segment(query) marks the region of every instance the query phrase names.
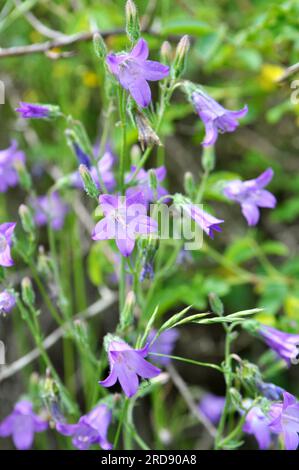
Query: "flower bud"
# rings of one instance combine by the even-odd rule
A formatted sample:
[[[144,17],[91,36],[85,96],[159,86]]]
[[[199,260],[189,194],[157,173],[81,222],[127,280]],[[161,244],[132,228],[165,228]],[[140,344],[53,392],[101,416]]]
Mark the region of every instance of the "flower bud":
[[[192,173],[190,172],[186,172],[184,176],[184,188],[187,195],[188,195],[192,200],[196,190],[194,178]]]
[[[208,297],[209,297],[209,302],[212,312],[219,316],[222,316],[224,312],[224,307],[222,302],[220,298],[214,293],[210,293]]]
[[[81,164],[79,167],[79,171],[84,187],[85,190],[88,196],[92,197],[97,199],[98,197],[99,192],[93,179],[88,169],[85,165]]]
[[[99,59],[103,60],[106,57],[107,51],[106,45],[103,39],[103,38],[99,32],[96,32],[93,36],[93,44],[95,53]]]
[[[35,301],[35,295],[32,284],[30,278],[26,277],[22,279],[21,285],[22,299],[27,306],[33,306]]]
[[[141,111],[137,111],[135,117],[135,119],[138,131],[138,139],[140,143],[142,150],[144,151],[146,147],[150,147],[154,145],[156,145],[160,146],[161,142],[158,136],[152,128],[148,120]]]
[[[121,322],[120,327],[121,331],[123,331],[132,325],[134,320],[134,308],[136,303],[136,299],[135,295],[133,291],[130,291],[127,295],[125,303],[124,308],[121,314]]]
[[[126,6],[125,11],[126,9],[126,29],[127,35],[129,39],[131,42],[135,42],[139,39],[140,35],[140,26],[138,14],[137,9],[135,3],[131,0],[127,0]]]
[[[131,160],[132,167],[133,166],[137,166],[140,160],[141,154],[140,147],[137,145],[133,145],[131,151],[131,156],[130,154]]]
[[[184,35],[181,39],[178,44],[176,51],[174,62],[171,72],[172,78],[174,79],[178,79],[184,72],[186,67],[187,61],[187,57],[190,46],[190,41],[188,35]]]
[[[212,146],[208,147],[204,147],[203,149],[202,162],[203,169],[206,171],[204,172],[210,172],[214,170],[215,166],[215,154],[214,147]]]
[[[19,214],[24,231],[34,237],[35,235],[35,221],[34,223],[33,215],[31,211],[26,205],[22,204],[19,208]]]
[[[27,191],[28,193],[32,186],[32,181],[31,176],[27,170],[26,167],[23,162],[19,161],[14,162],[14,166],[18,174],[20,186],[26,191]]]
[[[172,60],[172,49],[171,45],[168,41],[164,41],[161,47],[160,52],[161,62],[162,62],[168,65],[171,64]]]

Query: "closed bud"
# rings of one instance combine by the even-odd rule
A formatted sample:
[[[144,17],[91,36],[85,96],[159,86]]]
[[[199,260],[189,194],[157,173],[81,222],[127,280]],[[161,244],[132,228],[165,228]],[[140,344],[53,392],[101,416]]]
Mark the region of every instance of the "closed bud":
[[[209,173],[210,172],[214,170],[215,166],[215,153],[213,145],[208,147],[204,147],[203,151],[202,160],[202,165],[204,170]]]
[[[188,35],[184,35],[181,39],[176,49],[176,52],[174,62],[171,73],[173,79],[178,79],[184,72],[186,67],[187,61],[187,57],[190,46],[190,41]]]
[[[88,196],[92,197],[97,199],[98,197],[99,192],[93,179],[88,168],[84,165],[82,163],[79,167],[79,171],[84,187],[85,190]]]
[[[131,0],[127,0],[126,7],[126,30],[128,37],[131,42],[135,42],[139,39],[140,35],[140,26],[138,14],[137,9],[135,3]]]
[[[161,62],[162,62],[168,65],[172,62],[172,49],[171,45],[168,41],[164,41],[161,47],[160,52]]]
[[[33,215],[31,211],[26,205],[22,204],[19,208],[19,214],[24,231],[29,234],[34,238],[35,234],[35,223],[33,217]]]
[[[37,266],[38,272],[42,274],[45,278],[50,279],[53,277],[53,262],[51,258],[46,254],[43,246],[40,246],[39,249],[37,261]]]
[[[184,188],[187,195],[192,199],[195,194],[196,188],[194,178],[192,173],[190,172],[186,172],[184,176]]]
[[[103,39],[103,38],[99,32],[96,32],[93,36],[93,43],[95,54],[96,54],[98,58],[103,60],[106,56],[107,54],[107,50],[105,42]]]
[[[233,405],[236,410],[240,410],[242,407],[242,397],[239,391],[235,388],[231,387],[229,390],[230,398]]]
[[[132,167],[133,166],[137,166],[140,160],[141,154],[140,147],[137,145],[133,145],[131,151],[131,156],[130,154],[131,160]]]
[[[32,284],[30,278],[26,277],[22,279],[21,285],[22,299],[27,306],[33,306],[35,301],[35,295]]]
[[[27,170],[26,167],[23,162],[19,161],[16,161],[14,165],[15,168],[18,174],[20,187],[21,186],[25,191],[29,192],[32,186],[32,181],[31,176]]]
[[[212,312],[219,316],[222,316],[224,312],[224,307],[222,302],[218,295],[214,293],[210,293],[208,297],[209,297],[209,302]]]
[[[144,151],[146,147],[150,147],[154,145],[156,145],[160,146],[161,142],[158,136],[152,128],[148,120],[141,111],[137,111],[135,117],[135,119],[138,131],[138,139],[140,143],[142,150]]]
[[[125,330],[133,324],[134,318],[134,308],[136,303],[136,299],[135,295],[133,291],[130,291],[127,295],[125,303],[124,308],[121,314],[121,322],[120,327],[121,331]]]
[[[150,169],[148,173],[149,177],[149,185],[151,190],[153,191],[154,199],[155,201],[157,198],[157,194],[158,182],[156,172],[154,169]]]

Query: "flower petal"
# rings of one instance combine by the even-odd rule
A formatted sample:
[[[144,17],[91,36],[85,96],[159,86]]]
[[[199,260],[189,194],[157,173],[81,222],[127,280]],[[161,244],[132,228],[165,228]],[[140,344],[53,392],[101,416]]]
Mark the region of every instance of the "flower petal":
[[[140,107],[147,107],[149,104],[151,100],[151,91],[149,86],[145,79],[139,78],[131,82],[129,86],[129,90],[133,98]]]
[[[145,79],[151,81],[155,81],[160,80],[166,77],[169,73],[169,67],[164,65],[159,62],[156,61],[146,60],[143,66],[143,75]]]
[[[147,42],[142,38],[140,38],[137,43],[134,47],[130,53],[130,56],[141,61],[145,61],[147,58],[149,54],[149,50]]]
[[[247,221],[249,226],[253,226],[257,224],[259,219],[259,211],[257,207],[253,204],[246,202],[241,204],[242,212]]]

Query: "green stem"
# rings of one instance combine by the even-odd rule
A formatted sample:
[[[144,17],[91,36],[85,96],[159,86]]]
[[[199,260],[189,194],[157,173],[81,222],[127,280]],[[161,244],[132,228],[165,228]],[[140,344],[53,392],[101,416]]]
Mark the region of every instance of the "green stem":
[[[215,364],[207,363],[202,362],[190,359],[182,358],[182,357],[164,354],[156,353],[149,353],[150,356],[158,356],[167,358],[191,364],[206,367],[211,368],[217,370],[222,373],[223,373],[223,371],[222,367]]]

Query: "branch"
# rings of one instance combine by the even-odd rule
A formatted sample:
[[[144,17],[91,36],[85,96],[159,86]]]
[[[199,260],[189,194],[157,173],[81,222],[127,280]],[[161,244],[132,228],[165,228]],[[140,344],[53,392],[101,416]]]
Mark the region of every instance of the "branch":
[[[102,298],[90,306],[83,312],[77,314],[73,320],[86,320],[104,312],[107,308],[111,306],[116,302],[117,298],[116,294],[111,290],[103,287],[100,291]],[[40,349],[36,348],[27,354],[6,367],[0,368],[0,382],[12,376],[32,362],[40,356]],[[43,346],[46,350],[53,346],[65,333],[67,330],[67,322],[65,325],[54,330],[43,342]]]

